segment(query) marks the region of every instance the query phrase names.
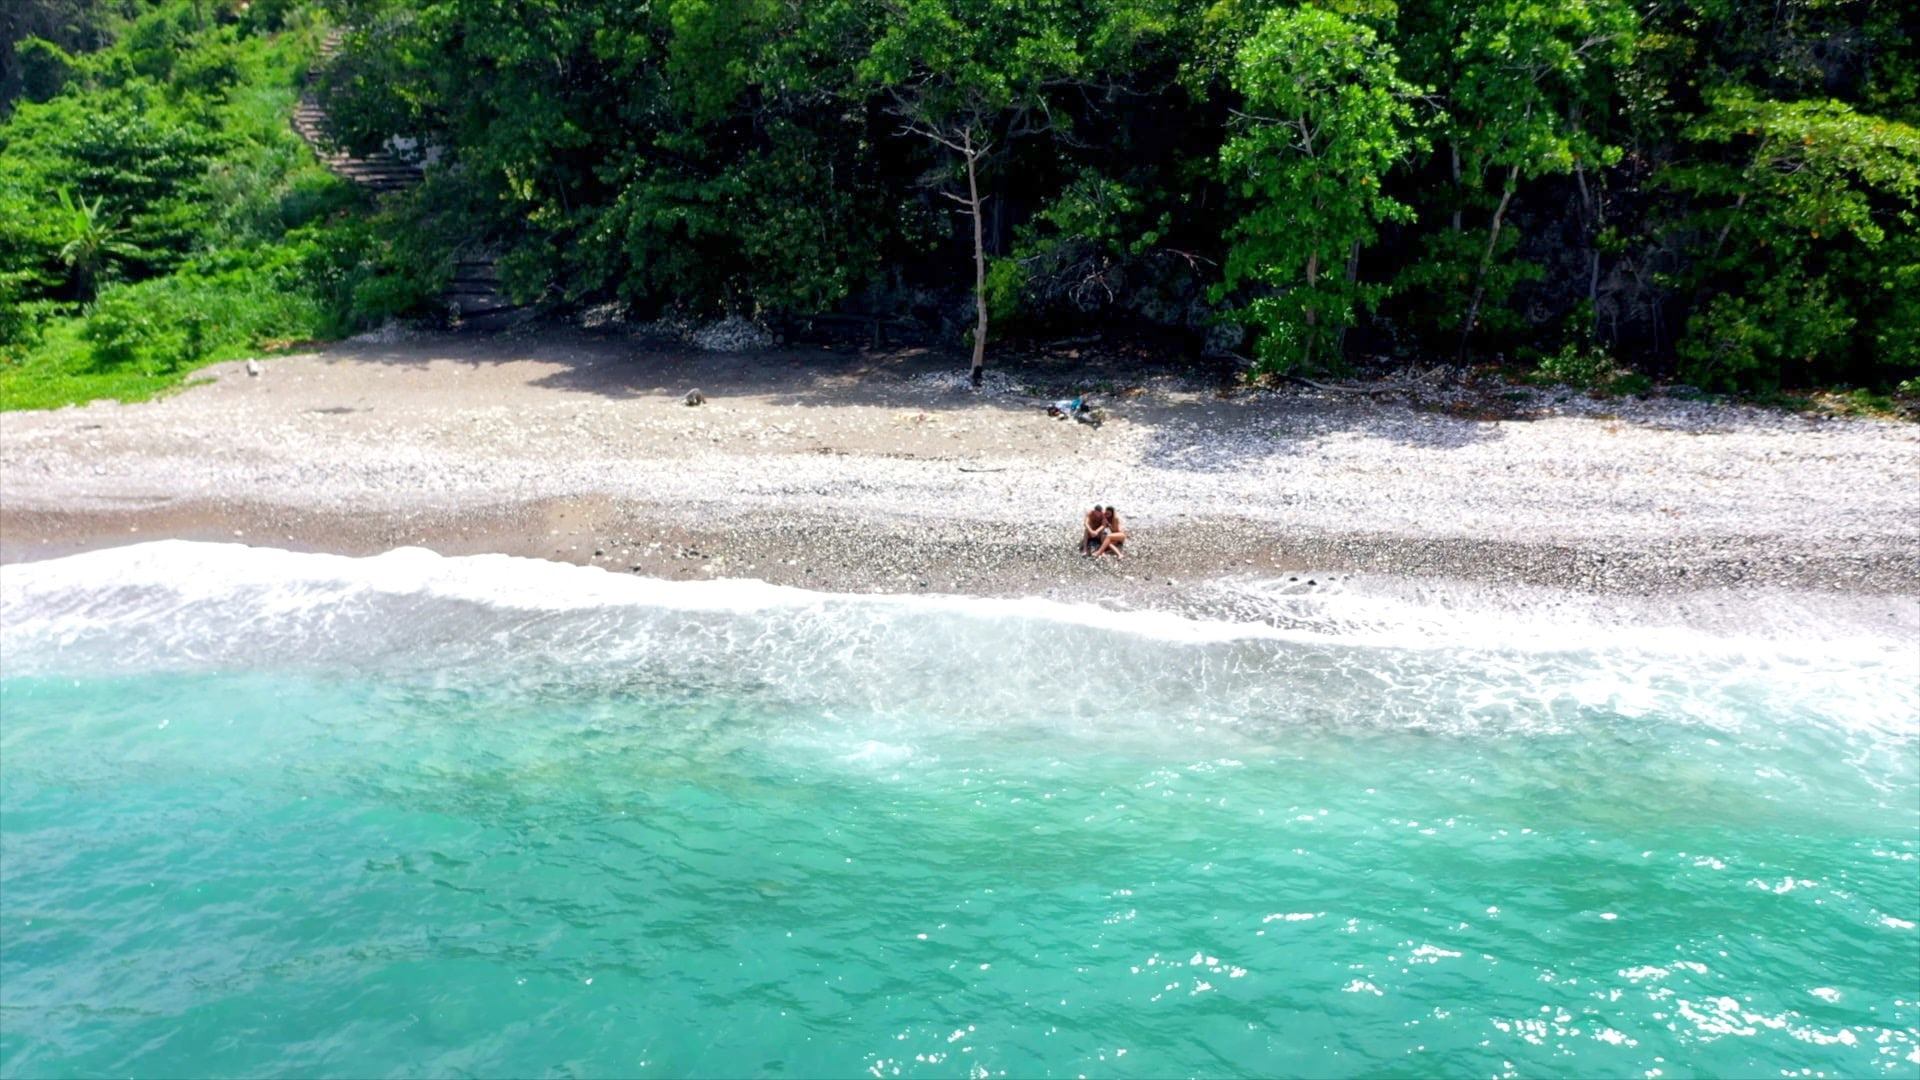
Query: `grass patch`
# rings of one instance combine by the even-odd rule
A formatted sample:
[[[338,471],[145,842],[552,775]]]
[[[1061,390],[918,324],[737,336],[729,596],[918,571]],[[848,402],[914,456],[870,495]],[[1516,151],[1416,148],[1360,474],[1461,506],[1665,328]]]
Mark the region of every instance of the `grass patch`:
[[[216,19],[191,0],[162,0],[117,25],[118,41],[74,61],[72,76],[46,100],[26,101],[0,125],[0,410],[47,409],[103,398],[140,402],[180,385],[198,368],[295,344],[338,338],[422,303],[434,290],[436,265],[405,230],[403,212],[375,207],[353,185],[329,173],[289,124],[304,78],[326,26],[316,5],[296,4],[259,26],[248,13]]]
[[[0,411],[51,409],[105,399],[127,402],[147,401],[179,388],[190,373],[209,364],[251,356],[258,351],[243,345],[221,346],[187,362],[170,366],[162,370],[143,370],[133,367],[103,368],[97,363],[90,343],[81,338],[84,320],[68,319],[49,326],[39,347],[22,360],[0,362]]]

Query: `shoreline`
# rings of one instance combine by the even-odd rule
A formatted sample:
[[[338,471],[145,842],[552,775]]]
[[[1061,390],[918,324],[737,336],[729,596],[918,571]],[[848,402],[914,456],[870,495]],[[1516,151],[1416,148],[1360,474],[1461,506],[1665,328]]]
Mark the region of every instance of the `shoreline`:
[[[1300,539],[1260,546],[1260,558],[1226,557],[1218,541],[1246,539],[1246,522],[1206,523],[1179,530],[1149,559],[1093,564],[1054,540],[1002,534],[966,566],[925,570],[928,547],[909,528],[883,533],[876,522],[808,523],[774,530],[779,557],[755,539],[648,516],[635,507],[601,502],[592,509],[627,523],[620,541],[638,548],[592,548],[595,517],[579,500],[500,509],[458,522],[361,518],[350,524],[283,508],[206,512],[183,508],[113,518],[130,531],[101,534],[102,514],[39,519],[36,539],[7,550],[9,567],[168,540],[261,557],[316,555],[374,560],[402,549],[426,549],[437,559],[501,556],[527,561],[528,570],[493,562],[504,596],[522,596],[521,573],[601,571],[612,578],[553,578],[567,597],[601,593],[615,607],[627,602],[626,583],[712,584],[737,598],[736,586],[799,590],[814,600],[1015,602],[1023,612],[1082,608],[1095,623],[1141,615],[1313,636],[1322,641],[1575,651],[1631,643],[1668,649],[1682,632],[1689,653],[1711,641],[1806,659],[1840,646],[1890,658],[1920,646],[1920,592],[1879,590],[1870,573],[1819,580],[1834,569],[1817,562],[1786,560],[1800,575],[1751,571],[1768,565],[1719,547],[1705,564],[1674,563],[1672,552],[1635,557],[1459,541],[1425,545],[1419,565],[1394,560],[1411,546],[1394,537]],[[1661,582],[1632,582],[1637,563],[1671,574],[1692,564],[1710,567]],[[233,557],[203,553],[184,556],[210,573]],[[1157,578],[1133,563],[1178,567],[1181,577]],[[534,536],[529,524],[558,526]]]
[[[1760,588],[1866,596],[1920,596],[1920,553],[1894,545],[1835,552],[1785,550],[1770,537],[1692,537],[1652,547],[1595,548],[1465,537],[1411,537],[1393,534],[1315,534],[1248,519],[1192,519],[1144,533],[1124,560],[1082,558],[1067,528],[988,521],[937,529],[913,517],[785,511],[764,525],[717,507],[647,504],[597,494],[505,504],[356,512],[233,501],[191,501],[117,510],[11,509],[0,511],[0,566],[161,539],[231,542],[305,552],[367,557],[400,547],[424,547],[443,555],[506,554],[681,581],[739,577],[828,592],[932,592],[1124,601],[1221,578],[1350,575],[1455,581],[1493,587],[1553,588],[1597,596],[1650,597],[1718,589]]]
[[[1192,584],[1238,576],[1349,574],[1552,588],[1625,597],[1764,588],[1864,596],[1920,594],[1920,424],[1816,419],[1699,403],[1603,401],[1542,392],[1481,392],[1519,414],[1484,420],[1463,391],[1403,402],[1241,391],[1163,374],[1056,367],[1023,373],[1036,385],[965,393],[949,357],[921,352],[710,354],[649,350],[628,341],[573,332],[361,342],[270,362],[259,379],[236,363],[207,368],[208,382],[157,402],[8,414],[0,423],[0,565],[160,538],[215,540],[356,556],[416,545],[450,555],[499,553],[594,565],[676,581],[738,576],[832,592],[939,592],[1170,605]],[[1074,551],[1081,502],[1115,502],[1137,537],[1126,560],[1090,562]],[[1109,420],[1099,429],[1044,417],[1049,392],[1095,385]],[[696,385],[710,404],[690,409],[678,399]]]

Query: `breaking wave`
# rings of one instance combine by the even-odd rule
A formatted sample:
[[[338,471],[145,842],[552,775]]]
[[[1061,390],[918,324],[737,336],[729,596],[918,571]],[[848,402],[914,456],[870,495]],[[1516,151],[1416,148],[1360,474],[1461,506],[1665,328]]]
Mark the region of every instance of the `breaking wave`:
[[[1920,727],[1913,641],[1737,616],[1728,622],[1768,633],[1726,634],[1672,625],[1648,627],[1605,616],[1595,601],[1533,595],[1525,607],[1474,607],[1462,595],[1345,588],[1303,594],[1289,582],[1241,582],[1218,587],[1196,615],[1015,598],[827,594],[745,580],[673,582],[503,555],[445,557],[414,547],[362,559],[224,544],[163,541],[8,567],[0,578],[1,638],[9,675],[191,670],[332,669],[540,689],[698,687],[880,717],[937,715],[947,724],[1127,727],[1216,727],[1256,738],[1310,726],[1451,732],[1556,732],[1598,716],[1738,728],[1762,712],[1906,744]]]

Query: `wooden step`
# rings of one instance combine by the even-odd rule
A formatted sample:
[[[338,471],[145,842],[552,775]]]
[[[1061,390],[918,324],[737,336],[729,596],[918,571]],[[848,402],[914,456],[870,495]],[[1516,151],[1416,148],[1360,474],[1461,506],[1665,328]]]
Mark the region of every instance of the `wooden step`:
[[[347,153],[334,146],[327,132],[328,118],[326,111],[317,98],[308,93],[300,98],[290,119],[293,130],[313,148],[322,164],[331,172],[369,191],[382,194],[411,187],[424,180],[424,171],[420,164],[383,150],[363,157]],[[335,28],[326,35],[318,50],[319,61],[308,73],[308,82],[312,83],[326,63],[338,56],[344,36],[342,29]]]

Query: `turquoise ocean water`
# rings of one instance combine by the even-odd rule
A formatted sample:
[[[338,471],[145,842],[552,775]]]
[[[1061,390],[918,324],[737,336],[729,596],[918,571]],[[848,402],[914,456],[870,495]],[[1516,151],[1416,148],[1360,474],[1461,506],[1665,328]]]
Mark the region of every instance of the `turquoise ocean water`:
[[[1269,604],[1263,618],[1227,623],[1009,601],[829,597],[745,583],[668,584],[515,560],[396,553],[369,561],[170,542],[6,569],[0,583],[0,1075],[1267,1075],[1920,1076],[1920,656],[1913,642],[1574,628],[1518,615],[1393,617],[1382,608]]]

